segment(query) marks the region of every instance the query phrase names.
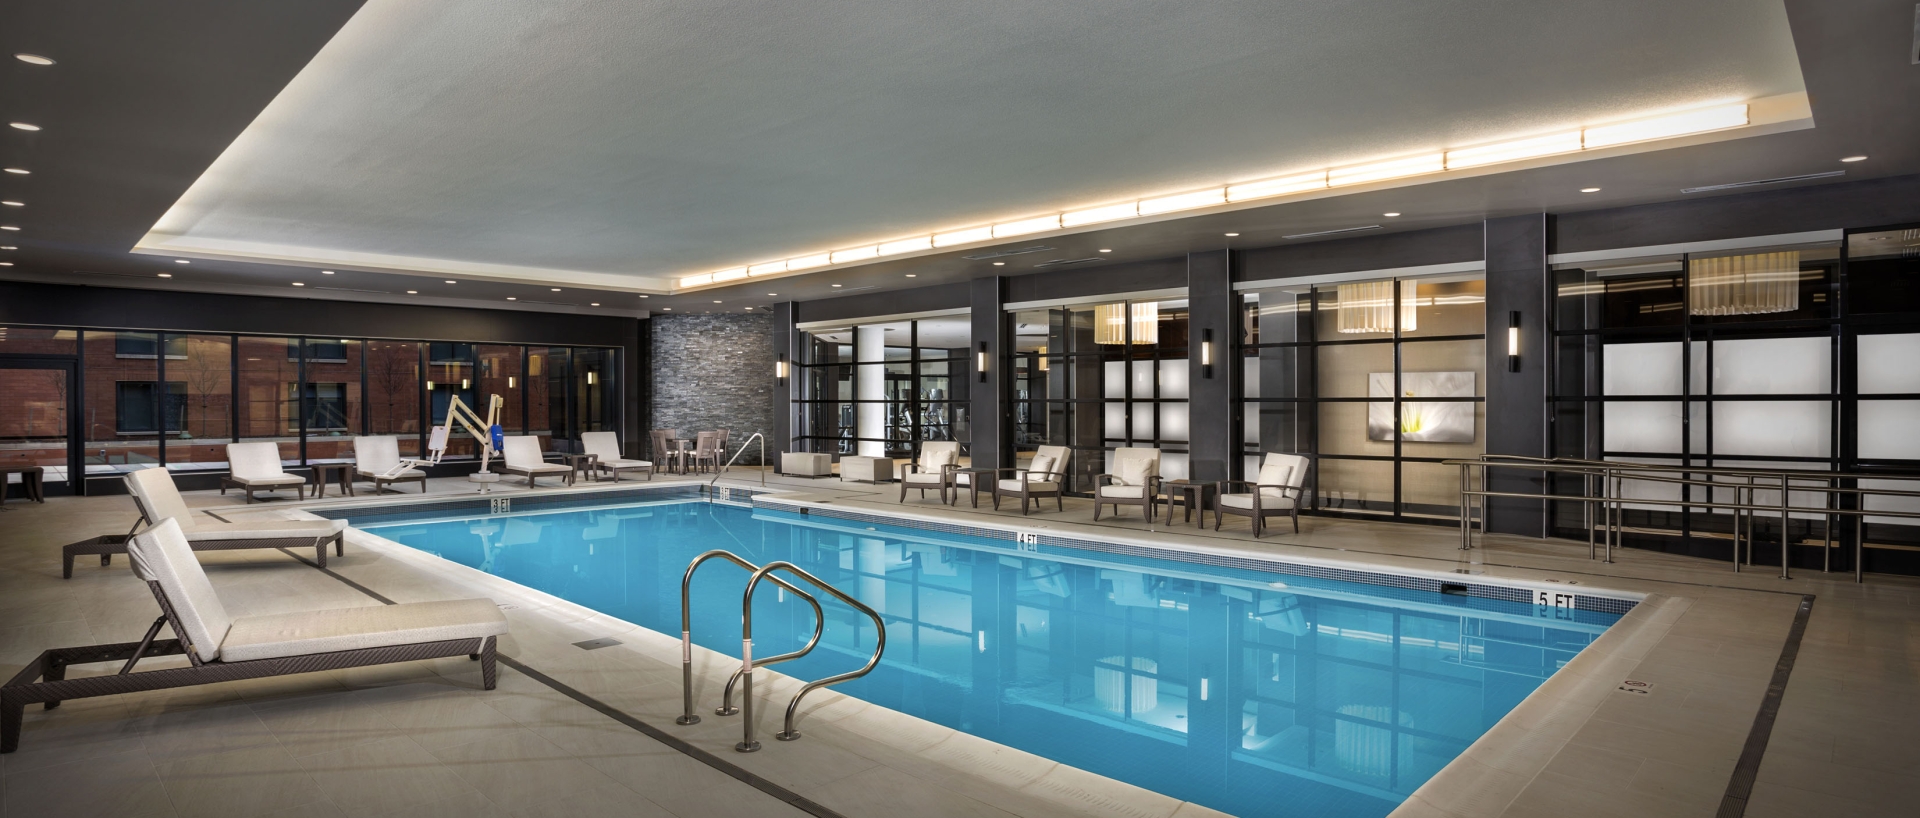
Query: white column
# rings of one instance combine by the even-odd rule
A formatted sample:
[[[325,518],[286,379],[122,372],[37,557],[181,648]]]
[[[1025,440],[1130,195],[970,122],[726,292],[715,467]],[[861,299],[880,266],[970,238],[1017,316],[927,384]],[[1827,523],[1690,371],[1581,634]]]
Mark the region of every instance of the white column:
[[[856,437],[875,439],[859,441],[856,451],[859,455],[878,457],[885,456],[885,444],[881,439],[885,432],[886,407],[883,401],[885,397],[885,329],[881,326],[860,326],[855,329],[856,400],[873,402],[857,404],[856,415]]]

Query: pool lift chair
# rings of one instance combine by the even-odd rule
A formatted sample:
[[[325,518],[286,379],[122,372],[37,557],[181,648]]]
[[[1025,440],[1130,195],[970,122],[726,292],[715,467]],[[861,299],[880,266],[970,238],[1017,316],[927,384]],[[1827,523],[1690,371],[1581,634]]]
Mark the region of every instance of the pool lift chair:
[[[488,414],[484,421],[471,409],[464,404],[456,394],[449,397],[445,424],[432,427],[428,443],[428,457],[424,459],[401,459],[379,475],[379,479],[397,479],[410,470],[424,470],[441,462],[447,450],[452,426],[457,423],[477,441],[482,455],[480,471],[467,476],[469,481],[480,484],[479,492],[488,493],[492,484],[499,482],[501,475],[489,470],[490,463],[502,447],[504,431],[497,421],[504,401],[498,394],[490,395],[488,402]]]

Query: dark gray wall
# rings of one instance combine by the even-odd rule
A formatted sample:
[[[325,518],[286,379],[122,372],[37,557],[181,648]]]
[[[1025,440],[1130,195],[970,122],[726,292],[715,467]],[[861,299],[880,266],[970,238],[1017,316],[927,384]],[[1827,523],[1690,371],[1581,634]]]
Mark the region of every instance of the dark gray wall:
[[[725,315],[656,315],[650,319],[653,393],[652,428],[674,429],[689,437],[695,432],[725,428],[731,430],[730,449],[737,449],[753,432],[773,433],[774,316],[769,314]],[[757,444],[740,457],[738,464],[759,465],[759,448]],[[768,442],[768,460],[777,459],[775,446]]]
[[[783,355],[788,363],[788,376],[784,382],[775,377],[771,391],[770,414],[771,428],[767,429],[768,458],[776,464],[780,461],[776,453],[792,451],[793,423],[792,398],[797,380],[793,364],[795,332],[795,302],[780,302],[767,307],[772,319],[769,331],[769,342],[776,361]]]
[[[970,282],[956,282],[903,290],[855,294],[827,299],[795,303],[795,323],[851,319],[966,308],[969,304]]]
[[[1565,253],[1848,228],[1861,228],[1920,221],[1920,176],[1904,176],[1872,180],[1684,199],[1670,202],[1554,215],[1552,253]]]
[[[1484,225],[1486,269],[1486,453],[1543,457],[1548,454],[1546,355],[1551,343],[1547,330],[1547,240],[1550,217],[1543,213],[1487,220]],[[1488,498],[1489,531],[1545,537],[1547,522],[1542,501]],[[1490,490],[1540,493],[1544,484],[1541,477],[1504,469],[1489,477]],[[1509,372],[1506,337],[1511,312],[1521,313],[1520,334],[1521,369]]]
[[[970,399],[971,422],[969,451],[973,467],[996,468],[1012,466],[1010,445],[1007,440],[1012,408],[1009,400],[1010,384],[1004,360],[1007,325],[1004,306],[1007,301],[1007,278],[989,277],[970,281],[970,294],[973,343],[966,368],[972,391]],[[987,343],[988,372],[983,382],[974,361],[983,341]]]
[[[1450,227],[1241,250],[1235,281],[1253,281],[1427,265],[1477,261],[1483,258],[1482,228],[1479,223]]]
[[[1007,301],[1015,303],[1182,287],[1187,285],[1187,265],[1184,256],[1166,259],[1118,264],[1096,264],[1059,271],[1007,277]]]

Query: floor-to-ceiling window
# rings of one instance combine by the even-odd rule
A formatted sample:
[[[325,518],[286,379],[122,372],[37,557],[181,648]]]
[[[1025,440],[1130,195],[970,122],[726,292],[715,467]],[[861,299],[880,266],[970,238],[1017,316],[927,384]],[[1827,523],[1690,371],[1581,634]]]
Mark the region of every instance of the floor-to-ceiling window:
[[[1476,456],[1484,450],[1485,280],[1474,276],[1390,279],[1256,289],[1241,293],[1241,372],[1243,469],[1251,475],[1264,452],[1307,454],[1314,462],[1308,498],[1314,510],[1390,516],[1401,519],[1458,518],[1458,470],[1440,463],[1447,458]]]
[[[968,419],[970,323],[964,315],[813,329],[803,333],[793,373],[798,379],[793,406],[795,450],[898,458],[917,457],[921,441],[970,441]]]
[[[1920,269],[1920,230],[1854,232],[1845,242],[1826,242],[1569,265],[1556,269],[1556,351],[1553,381],[1556,455],[1699,467],[1911,472],[1920,456],[1906,431],[1920,415],[1912,353],[1920,349],[1920,291],[1913,282]],[[1630,503],[1627,522],[1640,545],[1727,553],[1734,521],[1731,510]],[[1817,558],[1826,536],[1819,513],[1794,513],[1789,538],[1806,548],[1800,558]],[[1630,495],[1677,501],[1707,498],[1707,487],[1630,483]],[[1562,504],[1556,522],[1563,531],[1578,532],[1584,523],[1578,504]],[[1911,540],[1913,529],[1889,518],[1868,523],[1894,540]],[[1778,522],[1757,518],[1759,547],[1779,541]],[[1825,500],[1817,493],[1792,492],[1795,507],[1821,507]],[[1778,503],[1778,492],[1755,490],[1755,503]],[[1716,500],[1733,501],[1735,490],[1714,488]],[[1875,497],[1876,508],[1903,505],[1900,500]]]
[[[1069,491],[1091,493],[1093,475],[1105,472],[1111,450],[1121,447],[1144,447],[1161,449],[1160,475],[1169,479],[1188,477],[1188,314],[1185,300],[1157,301],[1142,300],[1016,311],[1013,316],[1012,397],[1012,433],[1016,456],[1025,459],[1041,445],[1069,446]]]

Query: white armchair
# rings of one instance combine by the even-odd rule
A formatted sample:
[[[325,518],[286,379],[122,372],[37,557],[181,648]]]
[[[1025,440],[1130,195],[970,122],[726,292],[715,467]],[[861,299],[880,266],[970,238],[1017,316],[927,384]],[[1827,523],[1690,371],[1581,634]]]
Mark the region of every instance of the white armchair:
[[[959,443],[955,441],[928,441],[922,443],[920,457],[913,462],[906,465],[900,479],[900,501],[904,502],[908,489],[919,490],[921,499],[925,499],[925,492],[930,489],[938,491],[940,502],[946,504],[949,479],[948,474],[957,464],[959,452]]]
[[[1114,515],[1118,517],[1120,505],[1136,505],[1142,507],[1146,520],[1153,520],[1155,500],[1158,493],[1160,450],[1156,448],[1124,447],[1115,450],[1109,473],[1096,475],[1094,519],[1099,520],[1101,505],[1114,505]]]
[[[1229,514],[1250,517],[1254,537],[1258,538],[1265,528],[1265,518],[1273,516],[1291,516],[1295,533],[1299,533],[1298,512],[1304,485],[1311,463],[1306,457],[1294,454],[1266,453],[1256,481],[1229,480],[1222,483],[1222,492],[1216,499],[1216,531],[1221,527],[1222,515]],[[1244,492],[1229,492],[1235,486],[1246,487]]]
[[[1001,496],[1021,499],[1023,517],[1028,513],[1030,503],[1048,497],[1056,499],[1056,511],[1064,511],[1063,496],[1071,453],[1070,448],[1063,446],[1038,446],[1026,469],[1001,469],[996,475],[993,492],[994,508],[998,510]],[[999,477],[1011,473],[1012,477]]]

